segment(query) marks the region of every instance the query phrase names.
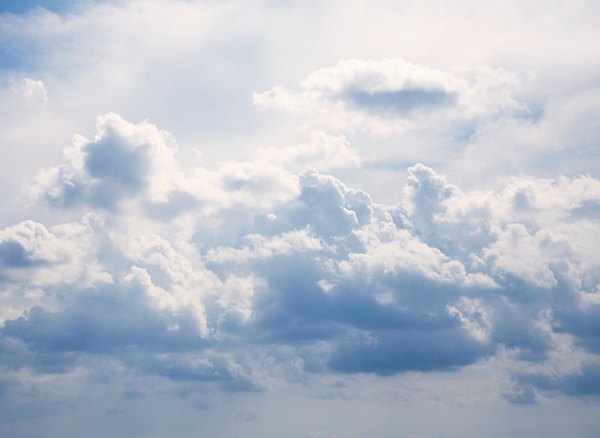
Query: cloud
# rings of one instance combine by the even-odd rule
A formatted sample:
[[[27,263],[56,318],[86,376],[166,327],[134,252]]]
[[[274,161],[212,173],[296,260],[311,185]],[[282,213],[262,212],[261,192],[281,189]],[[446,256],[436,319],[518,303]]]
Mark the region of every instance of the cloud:
[[[73,283],[78,281],[85,284],[96,281],[106,281],[110,279],[110,275],[103,271],[93,254],[86,254],[95,246],[95,241],[88,218],[84,218],[81,223],[70,223],[59,225],[49,229],[42,224],[28,220],[0,231],[0,279],[7,281],[21,283],[30,286],[36,286],[60,283]]]
[[[126,436],[162,433],[178,436],[299,436],[311,429],[316,435],[362,435],[593,436],[597,430],[595,385],[600,301],[598,115],[600,105],[597,2],[512,2],[386,2],[384,8],[363,0],[318,2],[156,0],[108,1],[28,1],[0,3],[0,223],[0,436]],[[21,187],[25,178],[36,196],[32,201]]]
[[[77,136],[70,147],[64,151],[69,162],[65,165],[48,169],[37,176],[33,190],[53,204],[67,206],[83,202],[96,207],[111,209],[116,208],[121,200],[144,194],[150,202],[158,203],[167,201],[170,193],[176,190],[179,177],[173,149],[169,144],[169,137],[148,123],[131,124],[112,112],[97,119],[97,134],[93,141]]]
[[[205,207],[243,205],[263,208],[273,202],[279,202],[292,196],[296,190],[294,176],[278,165],[266,162],[253,161],[243,162],[233,161],[223,162],[214,170],[203,167],[181,168],[176,160],[177,149],[174,141],[168,133],[158,130],[156,126],[147,122],[136,124],[128,122],[113,112],[98,117],[95,138],[91,141],[81,136],[75,136],[71,146],[63,149],[67,164],[46,168],[39,172],[30,186],[30,190],[34,197],[42,198],[51,205],[60,208],[72,208],[85,205],[102,210],[112,211],[123,207],[125,201],[144,210],[157,219],[170,219],[200,204]]]
[[[576,351],[573,362],[583,370],[597,357],[598,274],[600,262],[595,251],[600,224],[593,213],[600,196],[600,182],[591,176],[545,178],[515,177],[503,180],[495,190],[466,190],[421,162],[407,168],[407,182],[395,188],[396,203],[380,205],[367,191],[351,186],[323,170],[308,167],[295,174],[288,170],[304,163],[332,167],[354,155],[343,138],[317,134],[317,141],[287,149],[274,160],[274,150],[264,150],[248,161],[225,161],[210,169],[194,163],[181,165],[173,137],[147,122],[133,124],[112,113],[100,117],[93,141],[79,137],[65,150],[66,164],[42,171],[35,180],[38,196],[57,210],[81,219],[51,226],[29,220],[0,230],[0,272],[3,288],[0,339],[0,359],[4,368],[37,374],[70,375],[81,369],[92,373],[95,358],[104,358],[116,366],[175,385],[179,382],[216,386],[226,392],[267,391],[274,385],[335,376],[346,379],[369,375],[389,378],[411,372],[458,372],[503,359],[513,389],[497,392],[510,403],[535,403],[554,392],[577,396],[584,384],[575,377],[549,378],[544,374],[562,351]]]
[[[388,58],[380,61],[353,59],[344,60],[333,66],[320,69],[310,74],[301,82],[299,91],[293,91],[283,86],[276,86],[272,90],[254,95],[254,103],[260,107],[286,110],[327,120],[328,126],[337,126],[347,128],[354,126],[375,132],[386,133],[405,129],[422,120],[440,117],[455,119],[472,119],[527,111],[526,106],[511,95],[511,89],[518,83],[517,79],[508,73],[487,68],[476,68],[469,70],[445,71],[407,62],[399,58]]]
[[[289,169],[296,168],[301,171],[303,168],[312,167],[322,171],[329,171],[336,169],[347,167],[351,168],[360,166],[362,160],[358,153],[350,148],[350,145],[343,135],[335,136],[329,135],[322,132],[318,131],[312,133],[308,142],[303,144],[278,148],[277,147],[263,148],[259,149],[256,154],[256,160],[261,161],[273,162],[284,166]]]
[[[269,239],[259,234],[251,234],[244,237],[250,242],[251,246],[238,249],[224,247],[220,247],[209,250],[206,256],[206,261],[217,263],[243,263],[255,259],[265,259],[294,252],[315,251],[321,250],[322,246],[319,240],[313,237],[305,230],[298,230],[285,233],[281,235]]]
[[[268,162],[250,161],[226,161],[219,164],[216,170],[199,167],[191,169],[187,182],[189,191],[197,198],[217,208],[241,206],[245,206],[257,209],[268,209],[277,204],[293,197],[297,191],[296,177],[282,167]]]
[[[519,376],[518,380],[524,384],[532,386],[539,390],[565,394],[573,396],[596,396],[600,395],[600,366],[596,363],[584,365],[581,370],[571,373],[567,373],[554,375],[542,374],[524,374]]]
[[[558,284],[552,272],[544,260],[540,246],[528,232],[526,228],[520,224],[509,225],[502,233],[494,244],[486,249],[484,256],[493,260],[493,264],[494,268],[509,272],[518,277],[541,288],[550,288]]]
[[[233,391],[257,391],[261,390],[260,384],[252,374],[252,371],[238,362],[233,357],[221,355],[211,355],[213,356],[200,355],[196,356],[187,354],[182,356],[172,355],[162,355],[158,357],[152,362],[146,365],[145,371],[177,381],[209,381],[220,382],[226,390]]]
[[[199,331],[191,316],[193,308],[176,314],[177,309],[169,293],[151,283],[147,274],[144,270],[134,267],[126,276],[115,284],[103,284],[87,290],[71,290],[69,296],[63,300],[59,312],[46,310],[40,307],[34,307],[17,319],[5,322],[1,334],[22,340],[31,347],[33,351],[59,352],[113,352],[117,349],[133,345],[141,347],[159,348],[167,343],[172,348],[187,343],[193,343],[197,338],[192,334]]]
[[[8,267],[27,267],[37,264],[47,264],[59,262],[67,257],[61,242],[42,225],[31,221],[26,221],[22,223],[4,230],[0,236],[0,250],[2,265]]]
[[[370,372],[383,375],[393,374],[402,371],[425,371],[453,369],[473,363],[488,352],[486,346],[479,343],[460,330],[420,331],[389,331],[364,339],[352,339],[346,345],[342,344],[333,354],[330,364],[332,370],[343,372]]]
[[[535,388],[531,385],[522,385],[509,392],[503,394],[504,398],[511,403],[516,404],[531,405],[536,404],[536,400],[537,401]]]
[[[576,295],[557,312],[555,317],[556,323],[556,328],[557,332],[570,333],[574,335],[576,344],[596,354],[600,351],[600,341],[597,335],[599,327],[598,318],[600,314],[600,302],[598,299],[600,295],[597,290],[593,291],[583,291]]]
[[[12,86],[12,92],[14,97],[19,98],[25,103],[28,103],[34,105],[45,106],[48,100],[48,94],[44,82],[40,80],[37,80],[26,77]]]

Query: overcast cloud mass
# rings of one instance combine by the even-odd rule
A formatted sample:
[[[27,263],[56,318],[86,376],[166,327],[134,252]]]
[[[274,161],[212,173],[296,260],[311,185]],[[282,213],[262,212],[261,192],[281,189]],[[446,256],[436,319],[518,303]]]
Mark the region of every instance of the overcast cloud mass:
[[[0,4],[0,436],[160,437],[432,437],[597,436],[600,425],[600,8],[595,1],[517,1],[495,2],[347,1],[33,0]]]

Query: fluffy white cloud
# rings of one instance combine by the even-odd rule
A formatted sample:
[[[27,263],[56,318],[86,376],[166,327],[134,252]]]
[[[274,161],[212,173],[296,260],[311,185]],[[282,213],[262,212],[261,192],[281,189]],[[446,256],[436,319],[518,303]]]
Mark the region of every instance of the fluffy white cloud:
[[[511,177],[497,191],[464,190],[422,163],[409,167],[406,185],[398,188],[396,205],[377,204],[366,191],[349,187],[334,176],[307,168],[295,176],[285,169],[301,162],[303,145],[277,161],[262,152],[252,161],[229,161],[213,170],[198,166],[180,167],[171,136],[148,123],[132,124],[111,113],[99,119],[98,132],[93,142],[80,138],[65,152],[69,163],[43,172],[37,179],[37,192],[54,206],[70,210],[78,204],[92,210],[79,222],[53,226],[27,221],[0,231],[1,280],[7,286],[4,301],[10,304],[2,314],[2,338],[19,346],[18,367],[36,360],[38,373],[54,362],[62,372],[72,372],[83,355],[110,354],[120,364],[175,381],[219,382],[224,388],[250,390],[270,385],[259,356],[268,355],[285,380],[308,372],[389,375],[410,371],[456,370],[505,352],[533,364],[545,363],[565,338],[580,352],[581,361],[594,360],[597,348],[592,322],[597,315],[600,261],[595,250],[600,224],[594,212],[600,201],[600,183],[592,177],[544,179]],[[516,389],[505,393],[505,398],[518,404],[550,386],[515,376]],[[280,348],[292,348],[295,367],[289,368]],[[336,155],[315,148],[310,163]],[[338,143],[342,155],[349,153],[345,143]],[[169,212],[156,213],[160,204]]]
[[[446,119],[466,120],[490,117],[518,112],[527,113],[527,107],[515,99],[513,91],[519,83],[514,76],[502,71],[485,68],[451,71],[438,70],[422,65],[412,64],[398,58],[376,61],[351,59],[340,62],[334,66],[321,69],[312,73],[301,82],[299,91],[292,91],[283,86],[277,86],[268,92],[254,94],[254,103],[260,107],[283,109],[304,114],[322,121],[326,120],[328,126],[336,126],[341,128],[356,127],[383,133],[388,133],[410,127],[423,121]]]
[[[246,236],[246,240],[250,241],[250,245],[239,249],[220,247],[209,250],[206,255],[206,260],[211,262],[218,263],[232,262],[233,263],[243,263],[249,260],[269,258],[279,255],[284,255],[293,252],[318,251],[322,249],[320,240],[311,236],[306,230],[294,230],[269,239],[259,234],[251,234]]]
[[[158,0],[34,1],[0,3],[0,269],[0,436],[129,436],[160,433],[180,436],[431,435],[533,435],[562,436],[592,436],[597,428],[600,299],[598,134],[598,5],[592,1],[479,4],[470,0],[421,2],[309,2]],[[25,178],[41,202],[31,201],[20,187]],[[529,409],[505,404],[538,404],[534,423]],[[390,406],[407,414],[394,423]],[[436,422],[423,421],[423,412],[435,412]],[[457,415],[471,426],[456,425]]]
[[[15,281],[31,286],[50,285],[59,283],[68,284],[79,282],[86,284],[97,281],[110,281],[110,275],[103,270],[91,252],[97,243],[90,222],[90,217],[85,217],[81,223],[69,223],[55,226],[49,229],[42,224],[29,220],[0,231],[0,276],[10,281]]]
[[[181,179],[174,157],[174,153],[166,133],[158,131],[155,126],[148,123],[134,124],[127,122],[114,113],[109,113],[97,119],[97,134],[92,142],[78,135],[73,139],[73,144],[64,151],[69,164],[48,169],[38,175],[33,190],[40,196],[44,196],[50,203],[68,206],[82,202],[105,208],[115,208],[122,199],[133,198],[139,195],[145,195],[150,203],[167,202],[169,194],[177,189]]]
[[[253,161],[243,162],[232,161],[220,163],[214,170],[203,167],[180,168],[175,158],[177,152],[176,145],[168,133],[158,130],[155,125],[145,122],[134,124],[126,121],[113,112],[97,118],[96,134],[93,141],[75,135],[72,145],[63,150],[68,164],[47,168],[38,173],[31,186],[31,191],[37,198],[43,198],[52,205],[64,207],[75,207],[82,204],[101,209],[112,210],[123,207],[123,201],[147,210],[149,214],[159,218],[170,218],[201,203],[205,208],[241,205],[262,208],[289,198],[296,192],[295,177],[280,166],[266,162]]]

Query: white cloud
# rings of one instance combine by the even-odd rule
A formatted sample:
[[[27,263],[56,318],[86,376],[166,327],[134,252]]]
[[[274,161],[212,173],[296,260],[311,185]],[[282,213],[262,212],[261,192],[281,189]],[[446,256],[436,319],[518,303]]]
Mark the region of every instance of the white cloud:
[[[63,175],[63,180],[38,178],[38,190],[56,207],[76,212],[63,195],[75,186],[76,201],[92,211],[76,222],[50,227],[31,221],[1,230],[3,272],[10,304],[2,314],[3,332],[31,355],[48,354],[63,361],[60,369],[71,370],[78,352],[110,354],[128,348],[137,352],[114,360],[172,380],[217,381],[230,388],[261,388],[268,382],[258,356],[265,354],[279,357],[279,348],[301,344],[292,360],[304,365],[292,372],[295,379],[304,372],[385,375],[412,370],[428,371],[461,368],[506,351],[522,360],[537,364],[552,354],[561,335],[580,347],[584,358],[593,355],[597,347],[585,322],[598,313],[592,296],[599,288],[597,246],[598,221],[595,215],[600,183],[593,177],[543,179],[513,176],[496,190],[464,190],[422,163],[408,168],[406,185],[397,187],[396,205],[377,204],[366,191],[350,187],[336,177],[308,168],[295,175],[286,169],[302,162],[335,162],[327,147],[285,149],[281,161],[259,153],[252,161],[227,161],[214,168],[179,165],[172,137],[149,123],[133,124],[112,113],[99,119],[98,132],[92,141],[80,137],[64,152],[69,163],[50,171]],[[343,156],[350,151],[342,138],[318,135]],[[118,187],[111,205],[96,200]],[[116,306],[120,309],[105,320],[98,315]],[[162,205],[169,214],[155,210]]]
[[[94,140],[90,141],[81,136],[75,136],[71,146],[64,149],[64,154],[68,161],[65,165],[50,167],[39,172],[30,188],[34,196],[46,199],[50,204],[65,207],[75,207],[82,204],[109,210],[121,208],[125,200],[147,209],[157,217],[171,217],[200,203],[209,208],[215,205],[219,208],[225,206],[244,205],[261,208],[291,198],[297,189],[295,177],[280,166],[266,162],[250,161],[246,162],[232,161],[220,163],[215,171],[204,167],[180,168],[175,158],[177,150],[174,141],[168,133],[157,129],[155,125],[145,122],[133,124],[113,113],[98,117]]]
[[[306,143],[292,146],[263,148],[259,149],[256,155],[257,160],[277,163],[283,165],[287,168],[292,168],[298,170],[308,167],[313,167],[322,171],[329,171],[336,169],[347,167],[359,167],[361,163],[361,158],[356,151],[352,150],[348,142],[343,135],[335,136],[329,135],[322,132],[318,131],[311,134],[309,141]]]
[[[313,429],[365,436],[425,434],[535,435],[543,423],[546,436],[593,435],[596,429],[600,306],[598,130],[598,5],[593,2],[452,2],[386,1],[383,6],[360,0],[350,2],[192,1],[183,0],[59,2],[39,1],[52,8],[0,16],[0,254],[0,435],[125,436],[167,430],[176,435],[238,436],[305,435],[308,415]],[[48,202],[32,203],[19,189],[37,173],[34,191]],[[506,403],[538,403],[535,428],[527,410]],[[391,421],[390,405],[407,413],[401,421]],[[456,415],[472,420],[470,430],[456,426]],[[423,412],[436,412],[439,422],[423,422]],[[80,135],[60,155],[74,131]]]
[[[174,158],[174,149],[166,133],[158,131],[155,126],[148,123],[134,124],[127,122],[114,113],[109,113],[97,119],[97,132],[94,140],[90,141],[80,136],[75,137],[71,146],[65,149],[64,153],[69,162],[65,165],[48,169],[38,175],[33,190],[40,196],[46,197],[49,202],[64,205],[76,204],[82,202],[107,208],[115,208],[123,198],[132,198],[144,193],[150,203],[166,202],[170,193],[176,190],[182,178]]]
[[[278,86],[267,92],[254,94],[254,103],[260,107],[287,110],[315,118],[321,123],[324,119],[329,127],[366,129],[385,134],[404,129],[426,122],[436,123],[440,119],[466,120],[484,118],[521,111],[527,112],[526,105],[518,102],[513,95],[518,82],[514,75],[489,68],[476,68],[469,70],[445,71],[410,63],[398,58],[391,58],[378,61],[368,61],[357,59],[344,60],[332,67],[323,68],[312,73],[301,82],[299,92],[291,91],[283,86]]]
[[[359,240],[364,246],[364,252],[350,253],[348,261],[341,262],[341,270],[359,278],[389,274],[401,276],[404,272],[409,275],[414,274],[436,282],[487,288],[496,288],[497,286],[493,279],[485,275],[477,273],[468,273],[461,262],[453,260],[444,254],[437,248],[428,246],[407,230],[396,230],[392,223],[387,223],[384,230],[378,229],[364,229],[356,233]]]
[[[268,162],[248,161],[244,162],[228,161],[219,164],[216,170],[198,167],[191,169],[186,184],[190,194],[205,202],[218,208],[222,207],[247,206],[252,208],[267,209],[276,204],[291,198],[296,194],[297,190],[296,178],[282,167]]]
[[[23,284],[40,286],[56,284],[70,284],[78,282],[88,284],[98,281],[111,281],[111,277],[101,266],[90,252],[96,244],[95,237],[89,223],[89,218],[84,218],[81,223],[69,223],[55,226],[49,229],[42,224],[29,220],[0,231],[0,252],[1,256],[0,269],[1,276]]]
[[[548,289],[556,285],[557,281],[546,262],[537,239],[529,234],[526,228],[520,224],[509,225],[500,235],[495,243],[484,251],[484,256],[490,260],[493,267],[513,274],[522,279],[536,286]]]
[[[44,83],[41,81],[28,78],[24,78],[22,82],[16,91],[27,101],[44,105],[47,103],[48,97],[46,89]]]
[[[320,240],[314,237],[305,229],[291,231],[272,238],[267,238],[259,234],[250,234],[244,238],[249,241],[250,245],[239,249],[223,247],[219,247],[209,250],[205,256],[207,261],[218,263],[243,263],[252,260],[270,258],[279,255],[284,255],[293,252],[318,251],[322,250],[322,246]]]
[[[471,300],[463,296],[457,305],[448,305],[448,312],[457,317],[466,330],[476,339],[481,342],[485,342],[489,340],[492,326],[488,312],[481,304],[480,300]]]

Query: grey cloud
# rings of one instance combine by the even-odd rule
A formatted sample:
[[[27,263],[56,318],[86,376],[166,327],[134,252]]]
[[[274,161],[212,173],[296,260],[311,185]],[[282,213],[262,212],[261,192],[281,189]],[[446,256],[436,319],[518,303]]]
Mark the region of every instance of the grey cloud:
[[[451,106],[455,104],[456,100],[456,93],[449,93],[444,90],[412,89],[392,90],[370,92],[362,90],[349,90],[340,96],[343,99],[347,100],[356,107],[375,112],[389,112],[404,115],[412,111],[423,109],[431,109],[437,107]]]
[[[515,404],[532,405],[537,403],[537,398],[535,388],[532,384],[524,384],[518,386],[514,388],[510,391],[502,394],[505,399],[509,402]]]
[[[512,300],[497,299],[493,300],[492,332],[491,336],[494,343],[515,349],[518,359],[538,362],[547,359],[548,354],[552,349],[552,337],[550,332],[543,329],[540,325],[537,314],[547,308],[548,304],[538,298],[533,304],[522,303],[517,307]],[[517,289],[513,293],[520,294],[521,290]]]
[[[128,367],[176,381],[194,381],[217,382],[230,391],[254,391],[261,388],[247,367],[227,356],[210,351],[217,345],[213,341],[202,338],[198,333],[196,318],[189,312],[184,311],[173,314],[149,305],[139,284],[123,284],[98,287],[94,290],[69,291],[71,297],[59,312],[49,311],[36,306],[19,318],[6,322],[0,333],[6,345],[0,352],[4,364],[18,368],[29,366],[41,373],[66,373],[82,362],[83,355],[96,355],[109,356]]]
[[[500,205],[503,201],[486,194],[472,196],[451,185],[429,168],[419,165],[409,171],[409,183],[405,189],[398,223],[402,229],[415,231],[412,239],[426,238],[431,248],[420,242],[418,248],[448,264],[448,271],[439,271],[428,279],[423,272],[409,270],[408,260],[419,252],[405,252],[403,262],[390,262],[388,258],[373,258],[370,247],[376,241],[365,226],[377,223],[396,230],[393,210],[388,217],[374,214],[377,208],[367,196],[361,205],[367,206],[365,218],[360,224],[348,212],[355,212],[344,199],[349,190],[339,183],[312,172],[301,176],[302,191],[298,199],[278,210],[273,227],[311,226],[314,235],[335,244],[315,254],[278,256],[273,259],[258,261],[247,260],[246,268],[264,277],[268,284],[267,292],[258,295],[254,304],[256,311],[253,322],[260,333],[272,333],[269,340],[302,341],[317,339],[337,339],[349,330],[372,331],[377,337],[383,333],[397,333],[397,355],[407,354],[400,359],[386,349],[367,344],[356,351],[356,357],[369,356],[368,352],[381,355],[372,365],[357,368],[382,372],[387,367],[393,372],[419,368],[418,361],[410,362],[412,344],[402,340],[411,333],[421,333],[432,350],[421,349],[423,369],[459,367],[461,353],[468,364],[495,352],[496,345],[512,349],[521,360],[540,362],[546,360],[553,347],[552,332],[544,328],[538,316],[550,308],[560,309],[567,303],[553,298],[539,286],[534,277],[520,277],[507,271],[499,275],[480,258],[486,246],[503,235],[498,230],[505,226],[503,214],[511,209]],[[461,296],[477,296],[491,311],[484,325],[461,314],[463,328],[445,309]],[[339,260],[345,263],[351,259],[364,260],[366,269],[347,280],[327,264]],[[441,340],[450,329],[460,341],[453,345],[455,357],[432,341],[439,333]],[[355,356],[340,350],[332,361],[336,369],[344,369],[343,360],[348,360],[346,371],[350,373]],[[482,277],[470,276],[469,270],[445,255],[439,248],[475,267],[483,270]],[[556,297],[571,294],[570,286],[562,282],[554,286]],[[329,210],[305,212],[304,204],[316,208],[325,203]],[[480,330],[478,336],[489,336],[489,343],[474,340],[475,333],[467,330]],[[342,224],[336,230],[323,225],[330,223]],[[356,238],[363,233],[367,246]],[[339,220],[340,211],[350,220]],[[491,274],[496,284],[484,279]],[[448,246],[443,239],[461,246]],[[456,238],[470,240],[456,243]],[[474,231],[465,232],[463,225]],[[391,365],[398,360],[396,369]]]
[[[177,334],[168,330],[173,321],[162,315],[146,305],[141,296],[136,296],[141,292],[134,290],[104,287],[87,297],[85,291],[61,312],[52,312],[39,307],[33,308],[25,315],[14,320],[7,321],[2,329],[2,335],[20,339],[36,351],[61,352],[84,352],[109,353],[128,346],[140,346],[144,348],[170,349],[189,348],[198,344],[198,337],[189,332],[193,325],[192,321],[186,322],[185,314],[176,320],[183,329]]]
[[[5,266],[10,267],[28,267],[34,264],[32,260],[28,257],[26,252],[23,246],[17,242],[13,241],[6,241],[1,243],[0,244],[0,263]]]
[[[105,355],[141,372],[174,381],[205,382],[234,391],[262,389],[268,374],[259,358],[266,357],[295,379],[304,373],[389,375],[411,371],[456,371],[505,351],[514,360],[539,366],[555,355],[559,336],[568,335],[575,347],[584,346],[586,357],[596,356],[595,327],[598,258],[593,254],[598,221],[577,213],[582,205],[597,202],[600,184],[593,178],[542,180],[520,178],[507,181],[496,191],[465,191],[422,163],[409,167],[406,186],[396,188],[397,204],[389,206],[376,203],[367,192],[348,186],[333,176],[309,168],[294,176],[275,162],[226,162],[214,170],[198,167],[183,171],[176,162],[169,136],[148,123],[133,125],[112,114],[102,117],[94,141],[78,139],[66,153],[69,164],[37,178],[42,194],[59,199],[71,186],[79,200],[95,210],[79,222],[50,228],[29,221],[0,231],[0,251],[6,272],[26,271],[39,280],[31,298],[4,315],[0,338],[13,345],[14,359],[2,356],[3,364],[19,369],[29,364],[40,372],[68,372],[84,358]],[[13,295],[35,285],[21,277],[5,276]],[[504,395],[512,403],[532,402],[531,390]],[[72,273],[52,276],[37,260]],[[100,191],[114,197],[101,202]]]
[[[538,362],[546,360],[553,347],[552,333],[541,326],[538,316],[549,308],[559,309],[566,304],[549,296],[532,277],[520,277],[507,272],[497,275],[481,260],[483,272],[494,276],[495,285],[481,277],[472,277],[479,286],[469,290],[468,269],[460,274],[462,268],[437,248],[464,261],[466,266],[473,264],[475,256],[501,235],[495,230],[504,226],[504,207],[496,210],[501,201],[482,194],[481,200],[446,182],[444,178],[422,164],[409,169],[409,182],[404,191],[400,210],[381,215],[368,196],[360,198],[365,214],[359,224],[357,212],[345,199],[351,191],[341,183],[313,172],[306,172],[300,177],[301,192],[297,200],[277,210],[271,229],[289,229],[309,225],[315,236],[335,244],[320,251],[303,255],[281,255],[269,260],[246,260],[245,269],[260,274],[268,282],[268,289],[256,297],[253,323],[260,334],[271,333],[270,341],[301,342],[317,339],[337,339],[349,330],[372,331],[377,335],[394,332],[400,340],[412,333],[421,333],[427,340],[450,331],[466,342],[454,344],[456,358],[431,340],[423,343],[432,350],[421,350],[423,369],[459,366],[461,353],[471,363],[494,352],[499,345],[512,349],[521,360]],[[448,264],[448,271],[441,271],[428,278],[406,262],[419,252],[404,252],[405,261],[399,262],[384,259],[373,259],[365,242],[377,242],[364,226],[382,223],[392,231],[398,227],[416,234],[411,239],[426,239],[430,246],[416,247]],[[490,343],[477,341],[445,309],[461,296],[478,296],[490,308],[489,327],[479,325],[479,336],[489,336]],[[373,370],[388,368],[393,372],[419,368],[418,361],[410,362],[412,344],[399,340],[396,345],[401,359],[373,346],[368,347],[381,356],[372,366]],[[327,263],[341,260],[343,265],[352,259],[368,261],[369,268],[346,280]],[[341,371],[344,359],[348,359],[347,372],[352,370],[352,354],[340,350],[332,361]],[[568,285],[560,283],[553,294],[569,296]],[[464,320],[471,330],[482,322]],[[367,356],[367,345],[355,357]],[[364,233],[365,241],[361,243],[357,233]],[[464,274],[465,284],[456,283]],[[369,363],[360,369],[371,370]],[[314,211],[324,204],[327,209]],[[439,348],[439,362],[434,360]],[[313,211],[303,210],[309,205]],[[338,227],[328,228],[334,222]],[[396,359],[398,367],[391,366]]]
[[[576,336],[576,342],[583,347],[596,354],[600,354],[600,304],[595,304],[587,305],[582,309],[579,303],[573,303],[573,306],[564,306],[555,314],[556,327],[556,331],[569,333]]]
[[[102,138],[85,146],[83,151],[85,155],[84,162],[84,169],[91,178],[99,180],[99,184],[92,189],[90,196],[94,203],[102,207],[115,205],[117,196],[130,196],[142,190],[145,186],[146,175],[148,171],[149,163],[147,147],[132,148],[122,136],[110,127]]]
[[[440,296],[436,302],[430,290],[436,288],[436,284],[426,283],[408,283],[398,288],[394,293],[407,296],[403,304],[379,303],[375,298],[377,290],[384,287],[376,282],[353,283],[341,283],[325,294],[318,281],[327,275],[317,257],[299,254],[283,257],[255,265],[255,271],[261,274],[267,280],[269,289],[257,296],[254,305],[256,310],[252,322],[259,338],[268,334],[269,339],[276,342],[281,341],[290,342],[323,339],[332,339],[349,330],[413,330],[434,331],[458,327],[458,321],[448,314]],[[249,327],[245,326],[240,329],[248,333]],[[427,306],[419,305],[427,301]],[[410,304],[411,308],[403,307]]]
[[[71,207],[81,203],[88,204],[96,208],[114,210],[122,200],[144,195],[150,203],[168,203],[168,195],[177,189],[172,178],[177,178],[177,167],[173,159],[173,151],[168,143],[169,139],[149,123],[131,124],[112,112],[97,119],[97,134],[92,142],[82,137],[76,137],[70,147],[64,150],[69,163],[44,170],[37,175],[32,188],[39,196],[44,198],[51,204],[63,207]]]
[[[540,374],[522,374],[517,377],[518,381],[527,384],[531,385],[541,391],[546,391],[552,393],[560,393],[572,396],[600,396],[600,367],[597,363],[584,365],[581,370],[574,372],[553,375],[538,373]]]
[[[342,372],[370,372],[382,375],[387,375],[405,371],[418,371],[449,370],[464,366],[475,362],[482,357],[493,352],[488,346],[480,344],[460,330],[446,330],[442,331],[395,331],[377,332],[365,337],[357,339],[351,339],[339,345],[334,352],[330,362],[331,369]]]
[[[219,383],[225,388],[232,391],[257,391],[261,389],[259,383],[253,379],[252,370],[229,355],[211,353],[205,353],[198,354],[188,354],[184,355],[166,354],[146,359],[143,367],[146,372],[177,381],[186,381],[215,382]]]

